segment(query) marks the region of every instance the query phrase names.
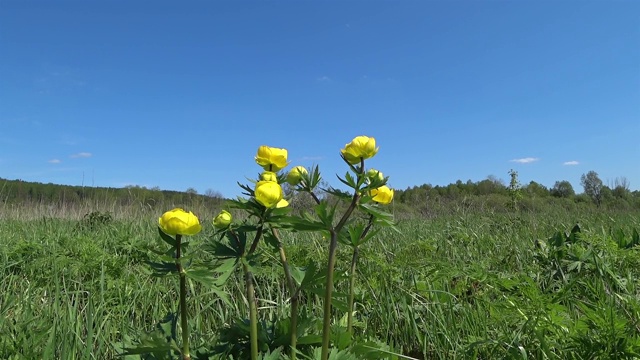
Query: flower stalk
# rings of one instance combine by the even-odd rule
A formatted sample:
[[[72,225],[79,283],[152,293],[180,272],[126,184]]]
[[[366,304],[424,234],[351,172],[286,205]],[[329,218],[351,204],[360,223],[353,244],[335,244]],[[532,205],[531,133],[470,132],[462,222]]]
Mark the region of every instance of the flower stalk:
[[[356,266],[358,258],[359,250],[359,246],[355,246],[353,250],[350,272],[349,291],[348,299],[347,330],[350,336],[353,336],[353,316],[354,298],[354,294],[356,275]]]
[[[330,237],[329,256],[328,261],[324,303],[323,332],[322,339],[321,360],[328,360],[330,338],[331,312],[332,306],[331,302],[332,298],[334,273],[336,258],[336,253],[338,242],[338,237],[340,232],[355,209],[360,198],[359,189],[356,188],[349,207],[347,209],[338,223],[334,228],[330,230]],[[357,177],[363,176],[362,171],[364,168],[364,159],[360,157],[360,170]]]
[[[374,222],[375,218],[372,214],[369,219],[369,221],[359,238],[359,243],[353,247],[353,251],[350,272],[349,290],[348,301],[347,330],[351,337],[353,335],[353,319],[354,297],[355,287],[356,273],[356,269],[359,253],[359,246],[361,241],[366,237]]]
[[[180,288],[179,291],[180,292],[179,297],[180,316],[182,335],[182,360],[191,360],[190,354],[189,333],[186,299],[186,272],[180,260],[181,254],[181,234],[176,234],[176,263],[179,275]]]
[[[250,332],[251,360],[258,360],[258,342],[257,319],[257,306],[255,296],[255,291],[253,275],[249,268],[248,264],[245,262],[243,262],[243,271],[245,275],[245,282],[247,295],[247,299],[249,307],[250,319]]]
[[[291,310],[291,320],[290,343],[291,352],[290,355],[290,359],[296,360],[297,336],[298,301],[298,295],[295,284],[286,255],[284,248],[277,229],[271,228],[272,233],[277,240],[280,259],[282,265],[285,273],[285,278],[288,290],[290,294]]]

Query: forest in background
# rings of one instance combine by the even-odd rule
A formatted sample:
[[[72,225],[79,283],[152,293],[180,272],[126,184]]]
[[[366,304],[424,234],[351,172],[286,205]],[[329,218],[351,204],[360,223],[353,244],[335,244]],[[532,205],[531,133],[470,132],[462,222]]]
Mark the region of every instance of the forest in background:
[[[610,184],[604,184],[595,171],[590,171],[581,177],[582,192],[577,192],[569,181],[557,181],[551,189],[534,181],[520,185],[517,172],[511,170],[509,184],[492,175],[481,181],[459,181],[445,186],[426,184],[395,191],[393,211],[398,219],[415,218],[427,218],[461,212],[495,212],[500,213],[517,211],[541,212],[553,210],[577,211],[591,209],[595,210],[640,211],[640,190],[631,191],[626,178],[617,178]],[[212,214],[224,206],[225,198],[216,190],[208,190],[201,195],[192,187],[183,192],[136,186],[121,188],[112,188],[60,185],[4,179],[0,178],[0,206],[46,206],[50,208],[72,208],[81,206],[88,211],[106,211],[130,207],[139,207],[159,213],[173,207],[182,207],[194,209],[206,209]],[[303,194],[293,194],[284,183],[283,189],[290,197],[290,202],[294,211],[308,208],[312,200]]]

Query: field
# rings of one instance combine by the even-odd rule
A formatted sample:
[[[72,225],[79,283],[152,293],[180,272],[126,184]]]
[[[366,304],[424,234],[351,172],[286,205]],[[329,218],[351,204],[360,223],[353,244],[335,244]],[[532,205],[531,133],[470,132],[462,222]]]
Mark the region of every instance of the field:
[[[385,229],[361,249],[356,282],[354,331],[358,337],[388,344],[392,352],[419,359],[618,359],[640,357],[640,259],[639,246],[640,215],[631,213],[599,212],[569,213],[560,210],[541,213],[458,213],[426,219],[404,219],[398,226],[400,233]],[[174,278],[153,277],[146,262],[152,258],[151,248],[160,248],[162,244],[158,239],[157,218],[164,210],[136,209],[112,209],[114,213],[47,215],[26,209],[15,211],[5,208],[0,223],[0,359],[111,359],[159,326],[162,318],[170,322],[177,308],[177,283]],[[227,339],[240,330],[249,313],[240,273],[234,273],[224,286],[231,298],[227,304],[215,293],[195,283],[189,283],[189,309],[193,348],[211,349],[229,347]],[[262,342],[276,342],[280,326],[270,320],[287,318],[289,305],[279,260],[263,245],[266,256],[256,280],[259,319],[264,321],[262,329],[274,337]],[[284,239],[290,263],[297,266],[326,265],[327,243],[321,236],[288,232]],[[211,255],[202,249],[211,239],[211,220],[218,209],[198,213],[206,228],[191,240],[191,250],[199,261],[207,261]],[[301,298],[301,323],[322,315],[322,298],[308,292]],[[338,248],[337,274],[348,271],[351,255],[348,247]],[[336,302],[334,312],[336,325],[344,321],[345,310]],[[339,276],[336,282],[338,295],[346,292],[347,280]],[[235,334],[238,343],[244,342],[242,335]]]

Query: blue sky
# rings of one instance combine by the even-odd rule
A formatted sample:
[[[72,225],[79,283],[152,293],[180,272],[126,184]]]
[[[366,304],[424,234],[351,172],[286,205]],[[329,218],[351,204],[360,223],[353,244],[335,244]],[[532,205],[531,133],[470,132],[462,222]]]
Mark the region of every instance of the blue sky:
[[[259,174],[253,158],[259,145],[288,148],[291,166],[319,164],[328,182],[337,186],[334,174],[346,172],[338,150],[357,135],[375,136],[381,151],[368,163],[391,177],[389,185],[400,189],[426,183],[443,186],[459,179],[479,181],[491,175],[507,180],[511,167],[519,172],[522,184],[534,180],[550,187],[558,180],[569,180],[580,192],[579,175],[594,169],[606,183],[624,175],[634,189],[640,189],[640,1],[239,1],[235,2],[55,1],[0,1],[0,178],[79,185],[119,187],[133,184],[175,190],[216,190],[229,197],[240,194],[236,182]]]

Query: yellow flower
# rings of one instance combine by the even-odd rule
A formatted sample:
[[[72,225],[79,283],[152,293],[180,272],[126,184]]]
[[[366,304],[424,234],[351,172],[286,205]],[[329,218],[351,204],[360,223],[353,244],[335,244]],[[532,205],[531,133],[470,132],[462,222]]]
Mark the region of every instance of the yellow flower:
[[[299,184],[301,182],[303,173],[304,174],[308,174],[308,172],[306,168],[302,166],[296,166],[288,173],[287,177],[287,181],[290,185],[294,186]]]
[[[377,170],[372,168],[367,171],[366,176],[372,181],[380,181],[384,180],[384,176],[383,173]]]
[[[266,207],[271,208],[276,207],[283,198],[283,192],[281,186],[277,182],[267,181],[259,181],[256,185],[254,193],[256,201]]]
[[[260,175],[260,180],[263,181],[277,182],[278,180],[276,172],[266,171]]]
[[[187,212],[180,208],[176,208],[166,212],[159,218],[159,226],[163,232],[169,235],[194,235],[200,232],[202,228],[197,217],[191,212]]]
[[[223,210],[214,218],[213,223],[214,227],[221,229],[228,227],[232,221],[232,216],[227,210]]]
[[[373,190],[372,188],[371,193],[372,199],[377,202],[381,204],[388,204],[392,202],[394,194],[394,190],[389,188],[389,187],[385,185]]]
[[[375,138],[371,137],[363,136],[359,136],[355,138],[349,143],[344,146],[346,147],[340,150],[345,160],[351,164],[356,164],[360,163],[361,159],[367,159],[373,157],[378,151],[376,144]]]
[[[255,158],[256,162],[261,166],[267,171],[271,171],[276,172],[287,166],[287,156],[288,154],[286,149],[275,148],[263,145],[259,147],[257,154]]]

